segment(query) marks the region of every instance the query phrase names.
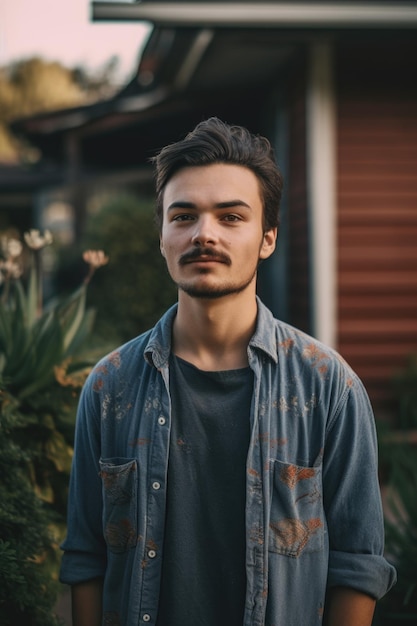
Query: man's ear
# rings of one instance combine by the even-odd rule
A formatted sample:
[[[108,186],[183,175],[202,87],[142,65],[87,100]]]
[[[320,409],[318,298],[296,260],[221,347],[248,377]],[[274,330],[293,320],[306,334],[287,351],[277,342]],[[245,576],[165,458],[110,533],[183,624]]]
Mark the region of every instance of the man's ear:
[[[260,252],[260,259],[265,259],[269,257],[274,252],[276,245],[277,236],[278,230],[276,226],[264,233],[263,238],[262,244]]]

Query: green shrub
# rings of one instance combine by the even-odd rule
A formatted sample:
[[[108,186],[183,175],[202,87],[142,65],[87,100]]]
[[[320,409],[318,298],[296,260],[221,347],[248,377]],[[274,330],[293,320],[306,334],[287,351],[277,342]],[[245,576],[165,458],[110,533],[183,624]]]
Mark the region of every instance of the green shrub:
[[[417,428],[417,354],[410,355],[406,366],[403,371],[399,372],[394,379],[394,389],[395,395],[398,400],[398,427],[408,429]]]
[[[102,248],[110,258],[106,271],[96,276],[89,290],[89,301],[97,311],[95,330],[103,337],[114,338],[114,342],[126,341],[153,326],[164,311],[177,300],[176,291],[159,250],[159,238],[153,216],[152,202],[129,195],[124,195],[116,198],[108,203],[95,215],[90,217],[82,244],[83,248]]]
[[[0,393],[0,585],[0,623],[4,626],[15,626],[20,623],[29,626],[55,626],[60,623],[53,613],[53,608],[57,591],[56,583],[50,574],[47,559],[56,541],[52,528],[54,517],[51,511],[39,497],[35,494],[28,476],[27,466],[31,455],[13,442],[14,433],[25,425],[24,416],[19,413],[16,401],[2,389]]]
[[[390,513],[385,522],[386,530],[386,551],[397,570],[398,579],[396,585],[381,602],[379,608],[380,623],[384,626],[402,624],[417,624],[417,618],[417,464],[417,457],[415,448],[403,444],[397,451],[393,464],[389,485],[390,498],[388,504]]]
[[[397,402],[397,413],[392,423],[379,423],[378,428],[381,472],[388,494],[385,519],[386,539],[386,551],[397,570],[398,580],[394,587],[381,602],[378,607],[379,626],[397,626],[397,624],[417,624],[417,450],[415,436],[415,430],[417,426],[417,357],[411,356],[405,369],[394,378],[394,389]]]

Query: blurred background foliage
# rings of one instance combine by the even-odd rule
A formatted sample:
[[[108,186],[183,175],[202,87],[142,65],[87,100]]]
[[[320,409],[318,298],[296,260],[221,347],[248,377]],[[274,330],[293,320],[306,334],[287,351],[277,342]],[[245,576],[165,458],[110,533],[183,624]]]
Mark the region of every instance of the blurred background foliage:
[[[396,401],[396,419],[394,424],[377,421],[381,475],[385,498],[386,554],[397,570],[397,583],[389,593],[378,603],[374,626],[393,626],[417,624],[417,355],[411,355],[406,367],[393,378],[393,385]]]
[[[23,624],[30,626],[58,626],[58,621],[52,611],[58,590],[56,578],[51,571],[48,559],[54,564],[57,544],[57,535],[52,526],[57,520],[52,510],[35,492],[29,476],[28,466],[34,459],[34,452],[27,443],[23,446],[17,444],[15,438],[26,425],[25,413],[19,410],[19,403],[2,387],[0,391],[0,580],[0,623],[4,626],[13,626]]]
[[[88,291],[88,302],[96,311],[95,336],[98,344],[104,340],[117,344],[125,342],[153,326],[164,311],[177,300],[176,290],[166,268],[165,262],[159,250],[159,236],[154,220],[153,201],[130,193],[116,195],[105,202],[102,207],[88,218],[85,232],[75,250],[63,249],[55,279],[57,289],[64,285],[72,287],[80,272],[80,257],[79,250],[88,248],[103,249],[110,259],[105,271],[97,274]]]
[[[53,611],[58,588],[59,546],[65,531],[66,501],[72,455],[75,415],[80,389],[91,366],[98,356],[88,345],[94,319],[93,310],[86,308],[87,281],[83,281],[67,296],[43,302],[42,248],[52,243],[50,234],[33,231],[25,234],[26,250],[18,239],[5,235],[1,237],[0,285],[0,623],[6,625],[53,626],[58,623]],[[89,277],[95,268],[90,266]]]
[[[417,624],[417,475],[417,455],[415,446],[405,440],[400,443],[394,442],[389,453],[390,469],[387,482],[384,487],[385,497],[385,543],[386,555],[396,568],[397,572],[397,582],[387,595],[378,603],[374,622],[374,626],[404,626]]]
[[[39,156],[38,152],[14,136],[10,128],[10,124],[14,119],[52,110],[81,105],[111,96],[115,92],[114,81],[114,75],[117,65],[117,57],[113,56],[98,73],[93,74],[89,73],[82,67],[70,69],[57,62],[46,61],[39,58],[31,58],[0,68],[0,163],[7,163],[30,162],[36,160]]]

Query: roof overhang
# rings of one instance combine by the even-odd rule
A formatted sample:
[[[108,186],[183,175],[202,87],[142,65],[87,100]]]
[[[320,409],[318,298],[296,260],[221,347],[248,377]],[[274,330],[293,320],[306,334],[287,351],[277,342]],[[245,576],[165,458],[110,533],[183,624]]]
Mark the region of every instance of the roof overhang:
[[[92,2],[92,16],[94,21],[147,21],[159,26],[194,27],[227,27],[231,26],[289,28],[397,28],[408,29],[417,27],[417,6],[415,2],[393,2],[389,4],[381,2],[225,2],[162,2],[156,1],[110,2],[97,0]]]

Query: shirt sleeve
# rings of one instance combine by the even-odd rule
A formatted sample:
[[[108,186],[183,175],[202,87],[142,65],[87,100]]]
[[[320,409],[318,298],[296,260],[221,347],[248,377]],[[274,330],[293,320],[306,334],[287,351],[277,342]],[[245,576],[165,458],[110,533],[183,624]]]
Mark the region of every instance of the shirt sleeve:
[[[395,583],[396,577],[395,569],[384,557],[384,526],[377,467],[377,445],[374,418],[368,397],[362,383],[357,377],[349,378],[346,389],[329,424],[323,461],[323,483],[324,505],[328,528],[330,553],[328,587],[341,586],[354,588],[377,599],[383,596]]]
[[[90,377],[83,388],[78,409],[75,433],[74,455],[70,480],[68,504],[67,531],[67,536],[61,547],[64,551],[61,567],[60,581],[69,585],[104,576],[106,565],[106,546],[102,530],[102,488],[99,473],[100,443],[100,406],[98,394],[94,392],[92,377]]]

